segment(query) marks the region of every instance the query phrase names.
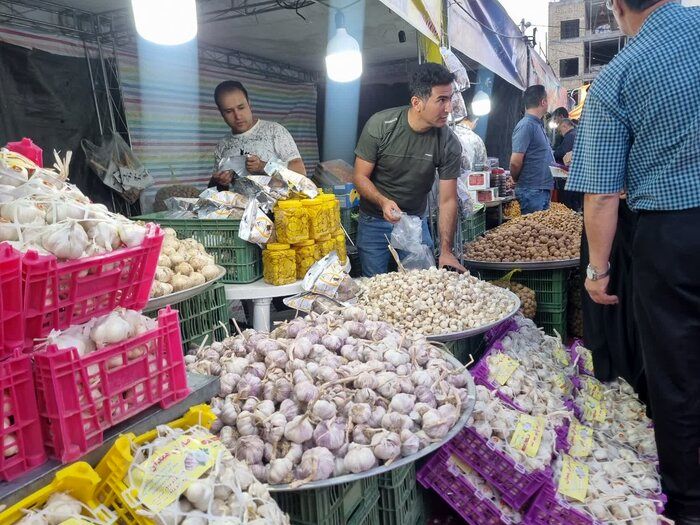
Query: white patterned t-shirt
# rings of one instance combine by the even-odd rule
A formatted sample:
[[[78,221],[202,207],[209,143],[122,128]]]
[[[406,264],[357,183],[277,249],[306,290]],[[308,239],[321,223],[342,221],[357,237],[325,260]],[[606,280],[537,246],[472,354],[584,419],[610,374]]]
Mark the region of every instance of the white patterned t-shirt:
[[[265,162],[272,160],[280,161],[285,164],[294,159],[301,157],[298,149],[293,138],[287,129],[275,122],[259,119],[249,131],[239,134],[229,133],[219,141],[215,149],[215,160],[214,171],[216,171],[222,158],[229,156],[255,155]]]

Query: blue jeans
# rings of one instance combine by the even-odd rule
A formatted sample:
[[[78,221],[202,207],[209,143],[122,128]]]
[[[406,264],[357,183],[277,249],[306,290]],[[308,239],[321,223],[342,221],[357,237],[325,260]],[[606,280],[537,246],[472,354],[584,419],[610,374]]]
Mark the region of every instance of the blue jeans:
[[[522,215],[549,209],[550,206],[551,190],[535,189],[530,188],[516,187],[515,191],[515,195],[520,205]]]
[[[391,255],[388,249],[387,238],[391,239],[393,224],[383,219],[377,218],[360,212],[358,223],[357,246],[362,267],[362,273],[364,277],[368,277],[387,272]],[[422,243],[432,248],[433,243],[428,226],[427,219],[422,218]],[[398,251],[399,256],[402,260],[406,252]]]

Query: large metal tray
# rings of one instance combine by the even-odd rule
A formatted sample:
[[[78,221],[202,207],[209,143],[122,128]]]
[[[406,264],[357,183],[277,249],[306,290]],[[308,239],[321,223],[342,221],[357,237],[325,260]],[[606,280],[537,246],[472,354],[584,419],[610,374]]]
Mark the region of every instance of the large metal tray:
[[[353,474],[348,474],[323,480],[316,481],[292,488],[290,484],[267,485],[269,492],[282,492],[308,490],[324,488],[340,484],[353,482],[365,478],[382,474],[412,463],[436,450],[452,439],[466,424],[473,411],[476,399],[476,389],[471,375],[469,375],[469,381],[466,387],[468,391],[468,399],[462,415],[454,426],[448,433],[443,440],[432,444],[413,455],[399,459],[388,465],[379,466],[364,472]],[[457,367],[465,366],[447,352],[445,352],[445,359],[451,362]]]
[[[147,312],[165,307],[166,306],[181,302],[195,296],[211,287],[225,275],[226,269],[216,264],[220,271],[218,276],[200,285],[184,290],[159,297],[150,299],[142,311]]]
[[[480,269],[507,270],[515,269],[530,270],[536,270],[559,269],[579,266],[580,262],[579,258],[574,259],[542,261],[531,261],[509,262],[511,261],[497,262],[481,261],[466,259],[464,261],[464,265],[469,268]]]
[[[517,314],[521,306],[521,302],[518,296],[511,291],[503,289],[516,301],[515,307],[507,314],[502,318],[480,327],[473,328],[458,332],[454,332],[443,334],[432,335],[426,336],[427,339],[433,341],[445,342],[463,339],[484,333],[512,317]]]

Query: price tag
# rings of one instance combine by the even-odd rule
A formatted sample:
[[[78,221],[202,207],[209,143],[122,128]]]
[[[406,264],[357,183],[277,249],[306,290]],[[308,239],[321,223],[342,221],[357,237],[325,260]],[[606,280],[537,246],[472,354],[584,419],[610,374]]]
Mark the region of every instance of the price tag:
[[[554,375],[553,380],[554,385],[560,390],[564,392],[568,391],[567,390],[566,379],[563,373],[559,372]]]
[[[498,353],[489,358],[489,366],[490,374],[500,386],[504,386],[518,367],[520,362],[502,353]]]
[[[570,356],[563,347],[559,346],[555,348],[553,353],[555,358],[558,362],[564,366],[569,366],[570,362]]]
[[[580,502],[585,502],[589,483],[589,469],[587,465],[577,461],[568,455],[564,455],[562,469],[558,487],[558,492],[563,495]]]
[[[598,422],[602,423],[606,420],[607,412],[604,403],[584,393],[583,400],[583,411],[584,419],[589,422]]]
[[[597,400],[602,401],[604,396],[604,387],[597,379],[593,378],[587,378],[587,394]]]
[[[582,425],[575,421],[571,423],[568,434],[568,441],[570,444],[569,455],[578,458],[586,457],[590,455],[593,447],[593,430],[589,427]]]
[[[94,523],[77,517],[72,517],[60,523],[59,525],[94,525]]]
[[[525,414],[521,414],[510,442],[511,447],[522,452],[530,457],[535,457],[539,450],[544,432],[546,422],[545,418],[540,416],[536,417]]]
[[[591,352],[587,350],[583,350],[584,366],[585,370],[589,372],[593,373],[594,369],[592,354]]]
[[[225,449],[216,436],[201,436],[183,435],[159,448],[143,463],[139,469],[131,472],[140,474],[140,482],[136,487],[139,501],[150,510],[157,513],[178,499],[183,492],[195,481],[214,465],[218,456]]]

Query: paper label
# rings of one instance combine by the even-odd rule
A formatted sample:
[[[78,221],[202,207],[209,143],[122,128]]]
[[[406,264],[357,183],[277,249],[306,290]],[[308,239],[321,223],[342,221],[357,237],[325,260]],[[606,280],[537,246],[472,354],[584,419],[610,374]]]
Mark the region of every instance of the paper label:
[[[583,354],[584,362],[584,366],[585,370],[589,372],[593,372],[594,368],[592,354],[590,351],[584,351],[584,356]]]
[[[568,366],[570,363],[570,357],[563,347],[559,346],[554,350],[553,354],[556,360],[557,361],[564,366]]]
[[[94,525],[94,523],[77,517],[72,517],[60,523],[59,525]]]
[[[577,461],[568,455],[564,455],[562,469],[558,487],[558,492],[563,495],[580,502],[585,502],[589,483],[589,469],[587,465]]]
[[[518,367],[520,362],[502,353],[497,353],[489,358],[489,366],[490,374],[500,386],[504,386]]]
[[[161,447],[141,465],[138,471],[142,476],[142,482],[137,488],[139,501],[150,510],[157,513],[178,499],[183,492],[195,481],[214,465],[218,456],[225,449],[216,436],[199,437],[184,435]]]
[[[589,422],[598,422],[602,423],[606,420],[607,412],[604,403],[584,393],[583,400],[583,411],[584,419]]]
[[[567,391],[566,377],[565,377],[563,373],[559,372],[560,373],[555,373],[553,380],[554,385],[559,389],[565,392]]]
[[[589,378],[586,382],[586,386],[587,394],[592,397],[599,401],[602,401],[604,396],[604,388],[602,384],[597,380],[593,378]]]
[[[569,454],[570,455],[577,458],[588,457],[591,453],[593,446],[593,430],[590,428],[575,421],[571,423],[568,434],[568,441],[570,445]]]
[[[535,457],[539,450],[544,432],[546,422],[545,418],[540,416],[536,417],[525,414],[521,414],[510,442],[511,447],[522,452],[530,457]]]

